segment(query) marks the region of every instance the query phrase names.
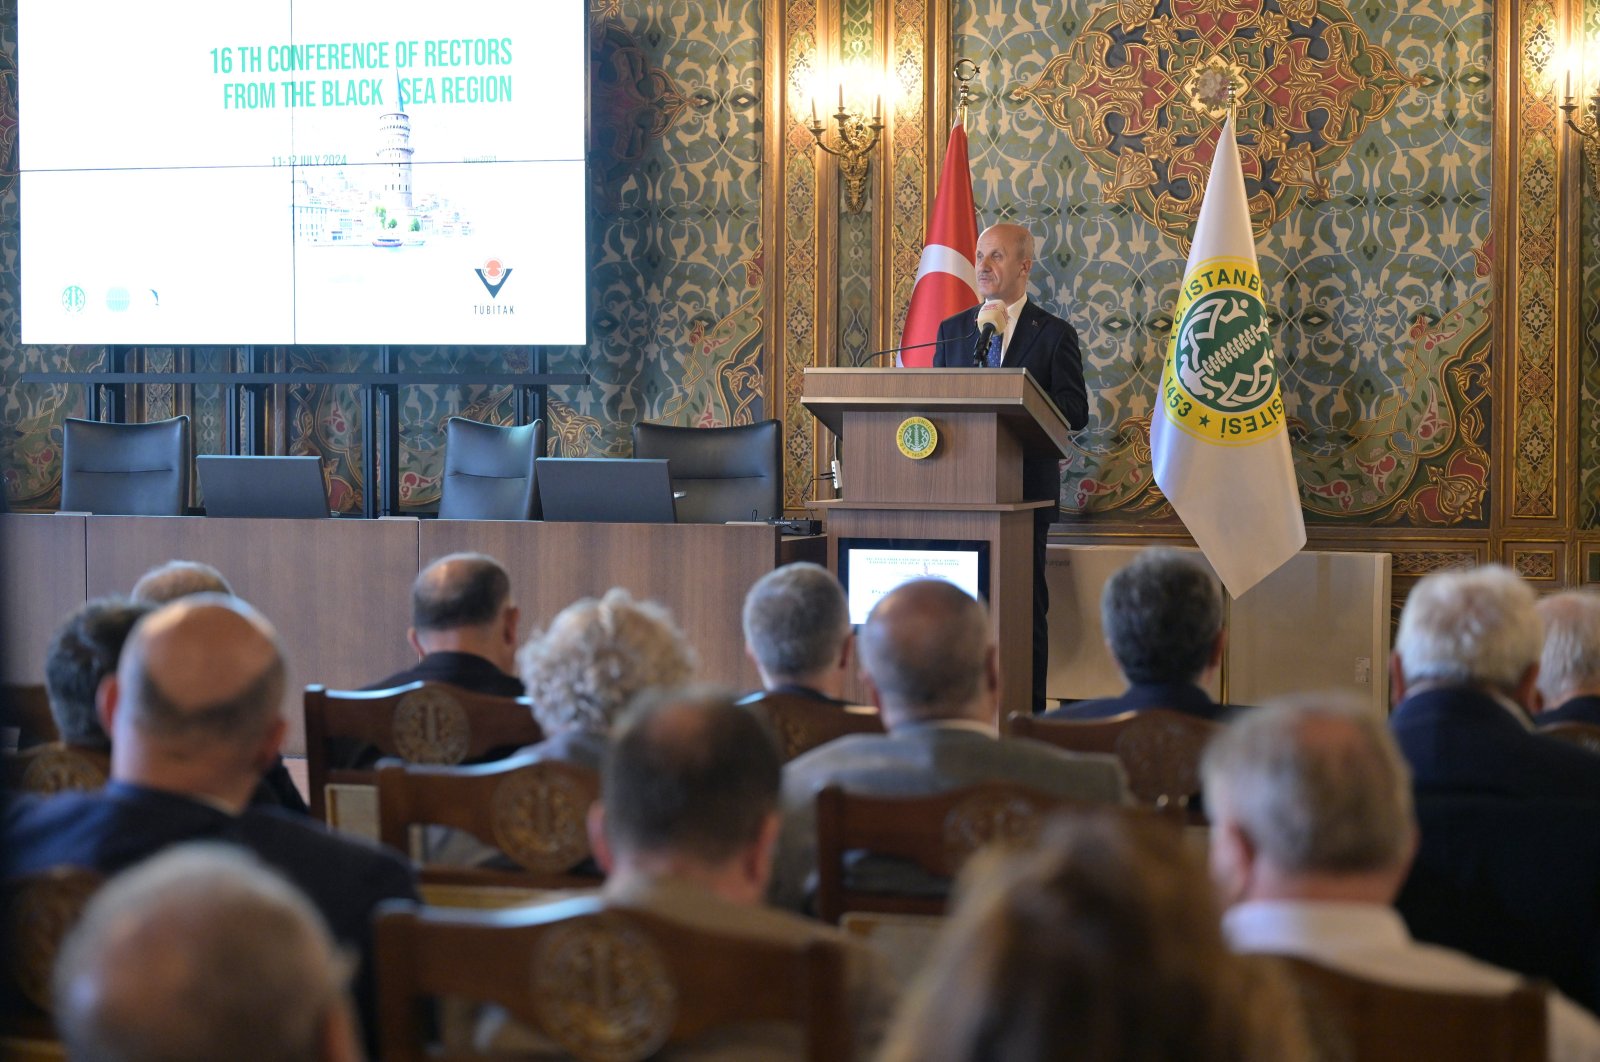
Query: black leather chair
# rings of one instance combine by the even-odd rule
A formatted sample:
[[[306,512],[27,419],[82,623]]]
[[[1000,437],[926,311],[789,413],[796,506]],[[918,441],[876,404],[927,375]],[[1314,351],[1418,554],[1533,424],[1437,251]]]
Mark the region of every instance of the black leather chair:
[[[769,420],[750,425],[715,428],[692,428],[646,423],[633,426],[634,457],[668,460],[673,491],[683,493],[676,506],[679,523],[720,523],[735,520],[766,519],[781,515],[781,467],[782,431],[780,421]]]
[[[62,510],[112,515],[183,515],[189,494],[189,421],[187,415],[155,422],[120,424],[68,418],[63,427]]]
[[[447,421],[445,466],[438,517],[445,519],[514,520],[538,519],[541,515],[535,480],[534,459],[545,454],[545,431],[542,419],[526,425],[499,426],[454,416]]]

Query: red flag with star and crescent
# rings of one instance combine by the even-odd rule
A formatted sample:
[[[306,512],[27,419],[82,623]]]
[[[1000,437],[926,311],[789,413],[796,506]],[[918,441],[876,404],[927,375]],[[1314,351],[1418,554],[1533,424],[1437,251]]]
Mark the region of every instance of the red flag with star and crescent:
[[[978,234],[966,136],[963,124],[957,122],[950,136],[901,341],[904,350],[897,359],[903,366],[931,366],[935,350],[933,344],[941,321],[974,305],[978,301],[974,257]]]

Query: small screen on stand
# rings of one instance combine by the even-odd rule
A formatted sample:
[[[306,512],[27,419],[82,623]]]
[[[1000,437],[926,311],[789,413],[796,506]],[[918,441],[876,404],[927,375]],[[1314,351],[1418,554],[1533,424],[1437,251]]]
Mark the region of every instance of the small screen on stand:
[[[925,578],[945,579],[977,599],[987,601],[989,594],[990,545],[987,541],[892,538],[841,538],[838,544],[838,575],[846,591],[851,624],[863,624],[876,602],[906,581]]]

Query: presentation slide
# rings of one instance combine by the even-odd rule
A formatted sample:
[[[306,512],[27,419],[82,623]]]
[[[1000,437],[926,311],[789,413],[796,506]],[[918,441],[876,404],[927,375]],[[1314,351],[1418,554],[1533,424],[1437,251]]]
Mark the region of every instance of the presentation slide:
[[[360,343],[570,345],[586,342],[586,20],[582,0],[533,0],[511,5],[440,5],[430,0],[240,0],[226,4],[188,0],[21,0],[18,16],[23,340],[29,343]]]
[[[902,584],[915,579],[938,578],[952,583],[975,599],[980,599],[980,558],[976,551],[857,548],[849,549],[847,562],[848,576],[847,598],[851,624],[864,624],[875,603]]]

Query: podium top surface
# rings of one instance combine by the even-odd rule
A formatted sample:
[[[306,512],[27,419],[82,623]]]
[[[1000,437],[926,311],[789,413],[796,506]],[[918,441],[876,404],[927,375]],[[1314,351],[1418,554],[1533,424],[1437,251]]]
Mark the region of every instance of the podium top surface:
[[[965,368],[875,368],[819,367],[805,369],[802,404],[836,435],[842,438],[845,412],[902,410],[908,415],[965,412],[991,412],[1001,417],[1029,450],[1050,451],[1066,457],[1071,430],[1061,412],[1030,373],[1023,368],[975,369]]]

